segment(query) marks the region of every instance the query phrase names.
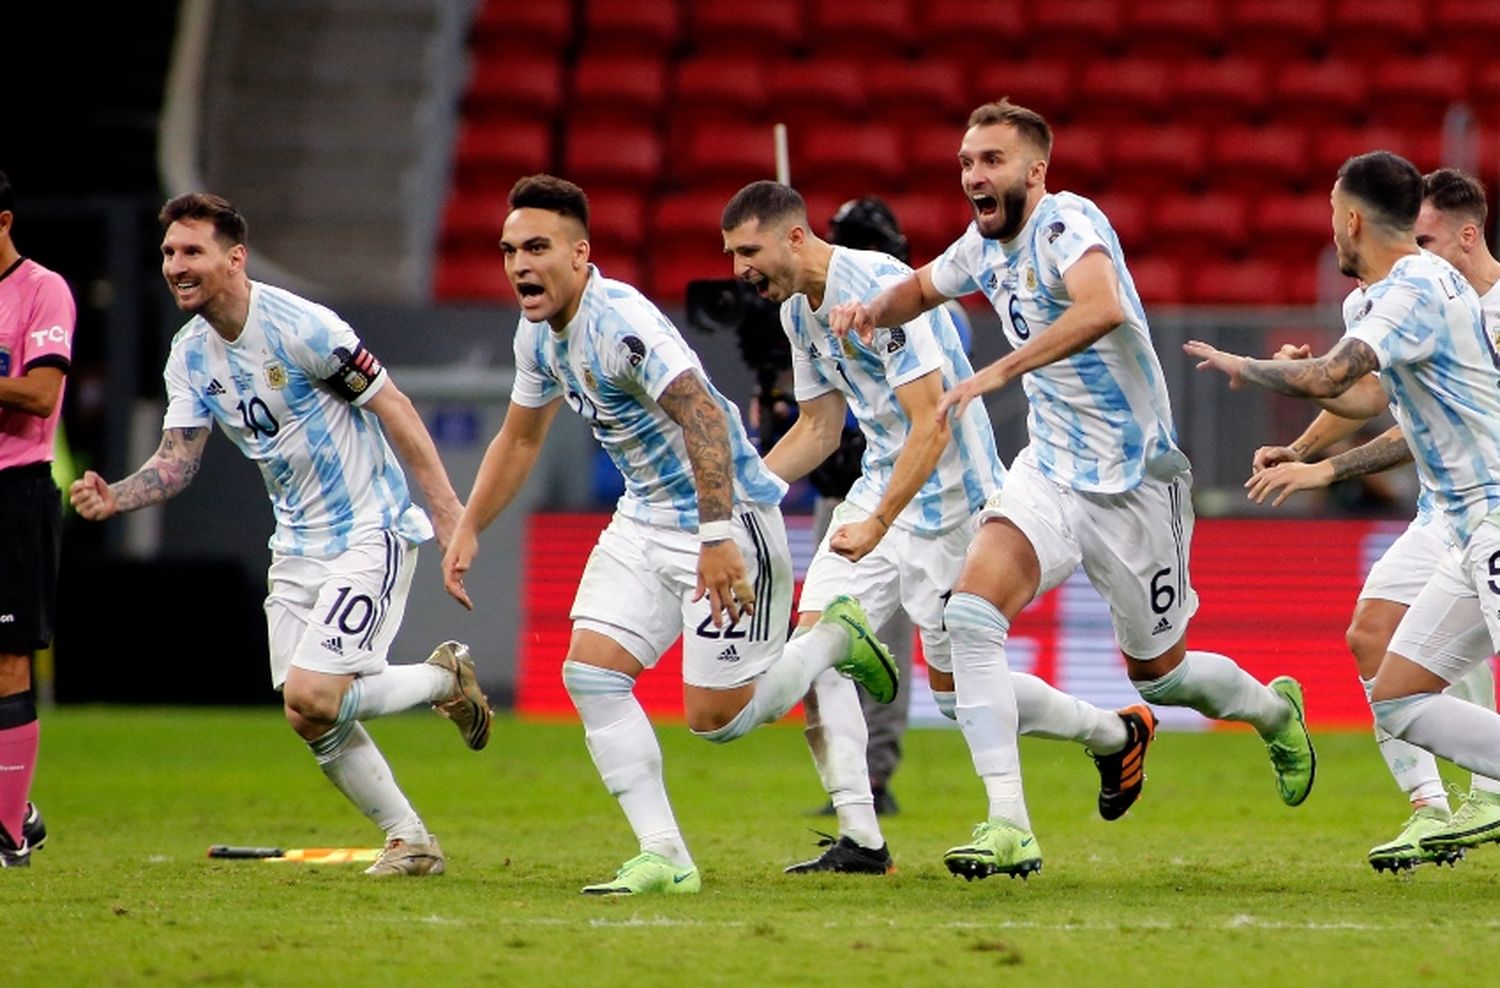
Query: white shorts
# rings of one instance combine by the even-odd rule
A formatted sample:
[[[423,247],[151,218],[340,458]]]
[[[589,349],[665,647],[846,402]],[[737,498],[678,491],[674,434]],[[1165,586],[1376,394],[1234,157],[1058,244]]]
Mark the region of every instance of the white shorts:
[[[1040,471],[1029,448],[1019,453],[1000,492],[993,494],[977,517],[977,525],[1001,516],[1014,523],[1029,540],[1039,559],[1041,574],[1038,596],[1064,582],[1081,563],[1092,584],[1109,605],[1116,641],[1127,656],[1149,660],[1167,651],[1184,633],[1199,601],[1190,581],[1189,555],[1194,519],[1190,493],[1191,475],[1185,472],[1168,481],[1147,477],[1133,490],[1117,494],[1083,493],[1049,480]]]
[[[1436,522],[1419,523],[1414,520],[1371,567],[1358,599],[1380,599],[1407,606],[1412,604],[1435,571],[1448,550],[1441,524]]]
[[[268,595],[264,605],[268,626],[272,686],[280,690],[291,665],[319,673],[363,675],[379,674],[386,666],[389,648],[402,622],[419,548],[393,532],[383,532],[373,539],[355,545],[336,557],[324,559],[275,553],[268,575]]]
[[[1449,547],[1426,586],[1413,602],[1392,636],[1389,651],[1407,658],[1452,684],[1500,649],[1500,527],[1487,522],[1480,524],[1464,549]]]
[[[617,512],[590,555],[570,613],[575,628],[598,632],[616,641],[645,667],[651,669],[679,635],[683,636],[683,681],[690,686],[725,690],[745,684],[764,672],[780,655],[788,636],[794,578],[784,523],[778,506],[752,506],[738,510],[732,522],[733,536],[742,553],[756,598],[755,614],[723,629],[713,626],[708,597],[694,603],[700,542],[695,532],[642,523]]]
[[[831,551],[830,540],[839,527],[868,518],[867,512],[844,501],[834,510],[832,521],[808,569],[799,604],[801,613],[822,611],[833,597],[845,593],[857,599],[869,618],[871,627],[880,628],[900,607],[919,630],[926,664],[942,673],[952,672],[950,640],[943,619],[943,608],[961,570],[973,531],[966,524],[940,536],[924,536],[899,528],[891,528],[874,550],[856,563]]]

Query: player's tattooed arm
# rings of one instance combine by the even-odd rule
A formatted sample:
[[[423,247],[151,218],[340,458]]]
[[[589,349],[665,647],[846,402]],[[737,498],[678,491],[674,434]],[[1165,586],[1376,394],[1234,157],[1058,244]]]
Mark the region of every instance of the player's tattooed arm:
[[[123,512],[163,502],[178,494],[190,484],[198,471],[210,429],[206,428],[169,428],[164,431],[161,443],[155,454],[134,473],[110,486],[117,511]]]
[[[723,521],[731,517],[733,502],[733,457],[725,414],[693,371],[686,371],[672,381],[658,399],[659,406],[681,427],[698,495],[699,522]]]
[[[1368,442],[1330,458],[1329,463],[1333,471],[1332,478],[1335,482],[1353,477],[1376,473],[1413,460],[1412,452],[1399,426],[1395,426]]]
[[[1372,348],[1362,340],[1346,337],[1324,356],[1305,360],[1246,360],[1240,372],[1242,379],[1282,394],[1318,398],[1334,397],[1343,393],[1370,372],[1378,369],[1378,360]]]

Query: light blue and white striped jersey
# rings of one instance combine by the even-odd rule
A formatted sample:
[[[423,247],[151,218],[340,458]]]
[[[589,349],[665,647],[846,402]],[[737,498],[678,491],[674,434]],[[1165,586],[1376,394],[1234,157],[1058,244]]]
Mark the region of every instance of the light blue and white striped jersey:
[[[1478,524],[1500,507],[1500,357],[1486,328],[1480,301],[1472,286],[1456,269],[1429,251],[1422,251],[1399,259],[1385,278],[1367,288],[1363,301],[1348,322],[1346,336],[1366,342],[1377,355],[1381,383],[1391,401],[1394,414],[1412,450],[1423,485],[1430,490],[1454,544],[1464,546]]]
[[[1167,479],[1188,469],[1187,459],[1176,446],[1169,397],[1138,294],[1124,262],[1118,238],[1103,213],[1090,201],[1068,192],[1044,195],[1018,235],[1006,243],[984,238],[974,224],[930,266],[933,283],[942,295],[957,297],[978,290],[990,298],[1013,348],[1024,347],[1034,335],[1045,332],[1072,304],[1062,277],[1088,250],[1099,247],[1109,254],[1117,275],[1125,322],[1082,352],[1026,373],[1022,380],[1030,405],[1028,425],[1031,446],[1041,471],[1053,481],[1083,492],[1118,493],[1134,489],[1147,474]]]
[[[274,509],[277,527],[268,544],[277,553],[327,558],[380,531],[391,531],[416,544],[433,537],[427,514],[411,501],[406,478],[375,416],[361,407],[384,386],[388,376],[345,321],[327,308],[271,285],[252,282],[249,312],[244,329],[234,343],[226,343],[201,315],[193,317],[173,339],[164,374],[169,401],[163,429],[206,427],[214,421],[260,470]]]
[[[879,329],[868,348],[853,334],[841,342],[828,328],[831,307],[849,301],[868,302],[883,289],[908,277],[912,269],[887,254],[835,246],[830,257],[822,306],[814,310],[806,294],[796,294],[781,305],[781,323],[792,345],[795,397],[800,402],[834,390],[842,393],[867,442],[860,475],[845,499],[867,512],[875,511],[890,481],[895,461],[907,440],[911,424],[894,390],[935,370],[941,374],[944,391],[974,374],[952,316],[941,306],[896,329]],[[968,522],[990,493],[1002,486],[1005,471],[996,450],[992,428],[981,402],[972,402],[955,428],[936,469],[893,523],[922,535],[939,535]]]
[[[778,505],[788,488],[765,465],[747,437],[738,409],[712,386],[698,358],[664,314],[631,285],[606,278],[592,264],[577,314],[560,335],[547,324],[520,319],[514,342],[516,374],[511,397],[519,406],[542,407],[561,396],[583,417],[626,481],[618,506],[623,514],[646,523],[696,531],[698,524],[697,492],[681,429],[656,402],[669,383],[688,370],[697,374],[726,417],[734,464],[734,497],[737,504]]]

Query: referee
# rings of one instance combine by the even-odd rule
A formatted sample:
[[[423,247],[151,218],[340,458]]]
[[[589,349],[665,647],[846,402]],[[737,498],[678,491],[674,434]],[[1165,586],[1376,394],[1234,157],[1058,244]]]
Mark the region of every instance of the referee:
[[[13,241],[14,197],[8,178],[0,172],[0,868],[29,866],[31,853],[47,836],[41,816],[28,799],[38,750],[37,712],[31,688],[31,652],[47,646],[52,639],[60,548],[62,501],[51,475],[52,450],[71,353],[76,311],[69,288],[59,275],[20,255]]]

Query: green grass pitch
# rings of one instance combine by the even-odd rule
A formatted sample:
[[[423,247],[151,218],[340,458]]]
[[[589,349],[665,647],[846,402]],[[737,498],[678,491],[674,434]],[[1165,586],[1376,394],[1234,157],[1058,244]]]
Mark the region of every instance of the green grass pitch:
[[[1094,814],[1095,770],[1074,745],[1023,741],[1027,793],[1046,866],[1037,878],[966,883],[946,873],[940,856],[983,816],[982,792],[957,731],[913,730],[895,787],[903,812],[884,823],[899,870],[893,876],[783,876],[782,866],[817,852],[806,814],[822,800],[798,727],[776,725],[723,748],[702,743],[677,724],[659,728],[673,801],[705,879],[700,896],[603,901],[578,895],[580,885],[605,878],[636,849],[623,818],[592,770],[578,725],[498,721],[488,750],[469,753],[448,724],[427,713],[388,718],[371,726],[405,788],[447,851],[449,874],[437,879],[372,882],[357,868],[207,860],[209,844],[373,846],[380,836],[331,788],[275,710],[65,708],[44,712],[36,796],[52,836],[27,870],[0,871],[1,985],[91,985],[684,985],[1405,985],[1476,977],[1500,950],[1500,846],[1481,847],[1455,869],[1427,866],[1405,876],[1375,875],[1363,860],[1368,847],[1393,835],[1407,812],[1366,734],[1319,734],[1319,781],[1303,808],[1281,806],[1261,744],[1250,733],[1163,734],[1151,751],[1145,797],[1121,822],[1105,823]]]

